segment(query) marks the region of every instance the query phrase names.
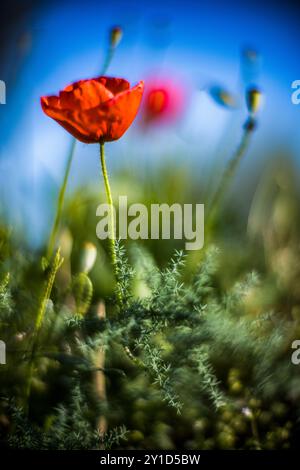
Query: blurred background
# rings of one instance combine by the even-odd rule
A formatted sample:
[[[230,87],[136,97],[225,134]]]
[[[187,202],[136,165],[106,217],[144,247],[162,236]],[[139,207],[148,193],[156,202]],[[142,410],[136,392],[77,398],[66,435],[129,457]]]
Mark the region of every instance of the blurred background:
[[[153,170],[156,175],[172,168],[183,181],[186,172],[197,178],[196,188],[208,186],[219,175],[241,138],[242,127],[246,117],[244,89],[252,83],[263,92],[263,105],[259,114],[257,131],[240,169],[232,198],[248,212],[260,179],[266,168],[274,167],[281,158],[297,172],[299,165],[300,135],[298,131],[300,122],[300,108],[291,103],[291,84],[300,75],[297,49],[300,33],[300,7],[291,2],[262,2],[255,0],[240,3],[232,1],[153,1],[149,2],[112,0],[108,2],[88,0],[84,3],[74,0],[55,1],[11,0],[1,4],[0,26],[1,46],[0,79],[6,81],[6,105],[0,105],[0,191],[2,216],[21,229],[26,242],[39,247],[49,232],[49,224],[53,217],[57,192],[62,179],[71,138],[63,129],[43,114],[39,101],[41,95],[55,94],[66,85],[78,79],[92,77],[100,73],[107,53],[109,28],[114,25],[122,26],[123,35],[107,74],[124,77],[133,83],[145,79],[146,89],[143,106],[135,123],[120,141],[107,145],[108,165],[114,179],[124,171],[131,174],[134,169],[136,186]],[[68,190],[92,187],[102,189],[97,146],[78,143]],[[166,107],[151,101],[151,88],[158,87],[166,91]],[[121,187],[113,180],[114,193],[124,194]]]
[[[284,448],[298,445],[300,429],[300,389],[299,370],[291,361],[291,343],[300,338],[300,228],[299,205],[300,106],[292,104],[292,82],[300,78],[298,47],[300,36],[300,6],[292,2],[262,1],[140,1],[12,0],[0,3],[0,79],[6,83],[6,104],[0,104],[0,335],[7,342],[9,355],[16,352],[1,376],[1,396],[23,398],[23,388],[28,376],[27,361],[19,361],[35,334],[36,315],[48,270],[43,258],[73,137],[41,111],[40,96],[55,94],[76,80],[99,76],[109,54],[111,27],[120,26],[124,35],[115,50],[106,75],[127,78],[132,84],[145,80],[144,98],[135,122],[120,140],[106,144],[106,156],[113,196],[126,195],[130,203],[205,203],[205,249],[187,253],[186,264],[168,265],[175,249],[184,248],[184,240],[141,240],[125,243],[130,267],[122,259],[124,290],[133,303],[125,314],[118,316],[113,300],[116,287],[107,244],[96,238],[96,206],[106,200],[97,145],[76,144],[58,238],[64,260],[49,298],[39,348],[46,346],[64,356],[59,367],[55,358],[40,357],[32,386],[31,418],[64,444],[53,423],[53,407],[68,402],[81,369],[68,360],[95,352],[108,364],[106,375],[110,428],[124,423],[130,432],[126,446],[133,448],[191,449],[232,448]],[[171,383],[185,405],[181,415],[171,408],[141,368],[118,345],[135,345],[149,328],[152,316],[161,322],[151,341],[161,349],[166,364],[171,364]],[[218,384],[229,399],[228,406],[216,411],[201,393],[203,383],[212,385],[212,396]],[[11,414],[2,399],[0,411],[0,440],[11,430]],[[201,355],[195,377],[193,347],[207,347],[209,362]],[[83,404],[93,389],[93,381],[81,374]],[[82,423],[70,409],[71,423],[64,431],[66,437]],[[147,360],[148,348],[138,343],[137,356]],[[89,398],[89,422],[95,422],[94,399]],[[148,363],[159,372],[155,353]],[[157,271],[158,288],[148,283]],[[102,353],[102,345],[109,344],[106,360]],[[76,410],[85,408],[75,395]],[[95,320],[106,325],[103,334]],[[90,449],[95,444],[78,442]]]

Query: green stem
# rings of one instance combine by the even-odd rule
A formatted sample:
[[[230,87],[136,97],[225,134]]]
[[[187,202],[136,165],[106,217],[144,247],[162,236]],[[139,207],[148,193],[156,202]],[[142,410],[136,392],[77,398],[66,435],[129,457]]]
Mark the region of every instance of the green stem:
[[[253,416],[251,418],[251,428],[252,434],[254,438],[256,450],[261,450],[262,448],[260,442],[259,434],[257,425],[255,415],[254,417],[254,413]]]
[[[47,251],[47,259],[49,263],[52,257],[58,231],[61,219],[62,212],[65,195],[66,190],[69,176],[72,162],[74,156],[76,145],[76,139],[73,139],[72,142],[69,153],[63,181],[59,194],[58,199],[55,219],[50,236]]]
[[[54,222],[50,236],[47,251],[47,259],[49,263],[53,254],[53,253],[57,235],[61,219],[62,212],[65,195],[72,162],[74,156],[76,145],[76,139],[73,139],[69,153],[62,186],[61,186],[58,198],[56,213]],[[112,60],[115,51],[115,47],[109,46],[106,57],[100,74],[103,75],[105,74]]]
[[[113,58],[115,50],[115,47],[110,46],[108,49],[107,53],[103,66],[102,65],[101,75],[104,75],[109,67],[110,64]]]
[[[109,213],[110,219],[110,235],[109,239],[110,247],[110,251],[112,263],[116,277],[117,277],[116,267],[117,263],[116,250],[115,222],[114,217],[114,209],[111,191],[109,181],[106,165],[105,158],[104,148],[104,144],[102,141],[100,144],[100,157],[102,172],[104,180],[106,195],[108,204],[110,209]]]
[[[52,266],[50,271],[40,303],[35,322],[33,334],[31,354],[29,361],[29,368],[26,389],[25,394],[26,404],[27,410],[28,407],[31,391],[33,373],[34,369],[34,356],[37,344],[38,337],[44,318],[48,302],[50,298],[53,286],[57,272],[63,263],[63,259],[60,254],[60,249],[58,249],[55,255]]]
[[[245,153],[248,148],[250,140],[251,135],[253,131],[253,127],[246,123],[241,141],[237,149],[224,171],[222,176],[218,187],[212,199],[208,216],[206,223],[207,231],[211,228],[215,221],[220,208],[220,204],[227,190]]]

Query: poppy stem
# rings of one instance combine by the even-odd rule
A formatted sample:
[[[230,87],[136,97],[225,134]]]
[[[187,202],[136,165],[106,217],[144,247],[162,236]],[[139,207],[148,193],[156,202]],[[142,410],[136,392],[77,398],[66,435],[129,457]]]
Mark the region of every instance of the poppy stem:
[[[114,214],[114,209],[112,196],[111,192],[106,164],[105,160],[104,143],[100,141],[100,157],[102,172],[104,180],[106,196],[109,207],[109,213],[110,221],[109,219],[110,230],[110,234],[109,238],[111,259],[116,279],[118,278],[117,271],[116,241],[115,223]]]
[[[57,207],[54,222],[50,236],[47,251],[47,259],[49,263],[51,259],[53,254],[53,253],[56,240],[57,234],[60,224],[63,206],[68,180],[70,172],[71,166],[75,152],[76,144],[76,139],[73,139],[71,145],[68,157],[63,181],[62,185],[60,189],[57,203]]]
[[[115,47],[111,46],[109,46],[104,63],[102,67],[101,74],[101,75],[105,75],[106,72],[109,67],[114,55],[115,49]]]
[[[73,139],[70,149],[66,167],[62,186],[60,190],[58,200],[56,214],[54,222],[49,240],[47,251],[47,258],[48,262],[50,262],[54,249],[56,238],[60,223],[67,184],[72,162],[75,151],[76,143],[76,139]],[[110,45],[107,52],[106,58],[101,71],[101,75],[105,74],[113,58],[115,50],[114,46]]]
[[[253,120],[249,119],[246,123],[244,129],[243,135],[240,143],[233,156],[228,163],[224,171],[217,189],[213,196],[210,206],[210,209],[207,222],[207,231],[212,227],[215,221],[219,211],[221,202],[228,189],[233,178],[240,163],[248,148],[253,131],[255,128],[255,124]]]

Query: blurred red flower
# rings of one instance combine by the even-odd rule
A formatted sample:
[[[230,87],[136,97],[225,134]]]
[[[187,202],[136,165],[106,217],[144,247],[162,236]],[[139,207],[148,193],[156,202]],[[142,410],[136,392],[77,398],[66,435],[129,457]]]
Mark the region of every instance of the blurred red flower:
[[[123,79],[106,77],[102,76],[94,79],[82,80],[70,85],[60,92],[58,96],[47,96],[41,98],[41,105],[44,112],[56,121],[77,139],[85,143],[91,143],[111,141],[119,139],[126,131],[130,126],[135,118],[139,108],[145,84],[141,81],[131,89],[129,82]]]
[[[160,120],[171,121],[177,118],[181,113],[184,101],[183,90],[178,85],[167,79],[158,79],[146,82],[145,92],[145,96],[143,104],[143,113],[144,121],[146,122]]]

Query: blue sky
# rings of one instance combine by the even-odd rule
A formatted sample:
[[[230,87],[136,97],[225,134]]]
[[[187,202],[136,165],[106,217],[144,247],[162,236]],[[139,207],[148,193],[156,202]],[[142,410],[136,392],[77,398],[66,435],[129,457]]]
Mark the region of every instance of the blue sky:
[[[174,128],[155,130],[155,138],[146,136],[143,144],[135,126],[119,141],[108,146],[111,170],[123,163],[142,165],[147,158],[155,163],[161,160],[163,153],[183,152],[189,164],[203,165],[216,150],[231,122],[231,129],[225,141],[229,149],[236,144],[245,115],[243,110],[230,113],[216,106],[203,90],[211,84],[220,84],[231,90],[240,91],[240,52],[243,47],[257,48],[262,58],[260,71],[257,81],[265,96],[265,104],[260,116],[260,127],[251,151],[253,155],[252,164],[265,153],[284,146],[297,158],[300,147],[299,129],[300,121],[300,107],[291,104],[291,82],[300,78],[299,61],[297,50],[300,35],[299,12],[289,4],[252,1],[240,3],[230,1],[154,1],[150,2],[132,1],[70,1],[48,2],[24,19],[21,28],[30,38],[30,47],[18,70],[13,83],[8,82],[7,104],[0,107],[1,136],[0,151],[0,179],[1,197],[10,202],[10,214],[19,221],[34,219],[37,233],[45,231],[49,211],[44,210],[48,192],[53,195],[60,180],[70,139],[66,132],[42,113],[39,104],[39,96],[54,93],[72,81],[97,74],[104,59],[107,42],[107,32],[111,25],[120,24],[124,30],[124,36],[108,74],[124,77],[134,82],[155,74],[174,76],[189,92],[189,99],[183,121]],[[71,186],[96,182],[98,160],[96,147],[79,144],[72,174]],[[8,58],[2,79],[9,77],[9,68],[14,64],[15,36],[7,39]],[[146,146],[147,150],[140,155],[140,149]]]

